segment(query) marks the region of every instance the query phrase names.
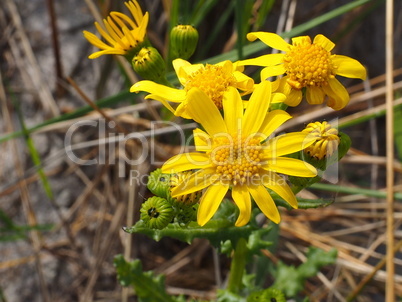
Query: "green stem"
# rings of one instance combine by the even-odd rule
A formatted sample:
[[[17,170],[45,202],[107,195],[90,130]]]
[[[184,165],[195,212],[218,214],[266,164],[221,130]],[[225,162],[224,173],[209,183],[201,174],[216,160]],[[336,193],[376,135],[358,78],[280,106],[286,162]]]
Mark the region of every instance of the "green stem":
[[[230,272],[228,287],[229,291],[235,294],[238,294],[242,286],[242,279],[246,264],[246,258],[248,250],[247,245],[246,239],[240,238],[237,242],[234,252],[231,265]]]

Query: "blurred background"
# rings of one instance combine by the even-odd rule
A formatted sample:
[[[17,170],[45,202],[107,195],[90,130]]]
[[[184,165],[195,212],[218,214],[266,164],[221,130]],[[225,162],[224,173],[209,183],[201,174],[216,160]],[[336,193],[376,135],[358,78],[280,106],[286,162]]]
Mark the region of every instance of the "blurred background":
[[[83,38],[83,29],[98,34],[93,24],[98,16],[105,17],[112,10],[128,13],[123,1],[67,0],[2,0],[0,8],[0,132],[0,301],[136,301],[133,292],[118,285],[112,259],[117,254],[142,260],[144,269],[166,274],[167,292],[203,299],[214,299],[215,291],[226,279],[228,268],[227,258],[218,255],[207,241],[195,240],[191,246],[169,238],[156,242],[142,235],[129,235],[122,230],[123,226],[133,225],[139,218],[139,206],[149,195],[145,185],[146,176],[180,149],[177,131],[162,132],[147,143],[154,148],[155,153],[144,161],[134,161],[145,152],[142,144],[118,144],[112,139],[131,133],[146,133],[152,128],[152,121],[166,119],[181,125],[188,134],[194,125],[171,116],[156,102],[144,101],[143,96],[128,93],[129,87],[139,79],[126,61],[110,55],[91,60],[87,56],[97,50]],[[402,138],[402,1],[394,1],[394,80],[395,116],[394,133],[385,133],[385,1],[240,0],[236,1],[220,0],[177,1],[169,0],[139,0],[142,9],[151,15],[147,34],[153,46],[166,56],[169,29],[177,23],[195,25],[200,36],[197,50],[188,61],[216,63],[220,58],[234,60],[251,56],[245,36],[249,31],[292,32],[303,35],[323,34],[337,44],[333,52],[358,59],[368,70],[367,81],[341,79],[351,94],[351,103],[338,113],[326,107],[301,105],[289,111],[295,117],[283,130],[301,130],[307,123],[317,120],[333,121],[352,138],[352,147],[348,154],[322,183],[300,194],[307,198],[324,198],[335,201],[328,208],[291,211],[282,210],[282,223],[274,233],[282,239],[269,253],[273,263],[279,260],[296,265],[302,264],[308,246],[314,246],[327,250],[333,247],[338,249],[337,264],[325,268],[319,276],[308,280],[304,292],[313,301],[344,301],[385,256],[386,205],[385,200],[385,135],[395,135],[395,239],[398,244],[402,238],[402,184],[401,180]],[[384,267],[380,267],[358,296],[355,301],[384,301],[386,274]],[[399,249],[395,257],[395,291],[402,297],[402,255]],[[259,69],[248,66],[247,73],[259,81]],[[268,53],[272,50],[267,47],[253,52],[253,56]],[[171,13],[174,4],[179,5],[177,18]],[[241,17],[235,13],[239,4],[243,8]]]

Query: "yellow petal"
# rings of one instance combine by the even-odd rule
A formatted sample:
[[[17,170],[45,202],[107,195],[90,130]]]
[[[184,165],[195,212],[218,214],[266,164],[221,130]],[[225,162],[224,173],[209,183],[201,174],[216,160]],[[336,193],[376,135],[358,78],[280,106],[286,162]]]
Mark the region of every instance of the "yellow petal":
[[[185,67],[191,66],[191,62],[190,64],[188,61],[181,59],[176,59],[172,61],[172,63],[173,67],[181,84],[183,84],[184,85],[187,81],[189,76],[184,68]]]
[[[251,200],[250,195],[246,187],[244,186],[234,186],[232,189],[232,197],[234,201],[239,209],[240,212],[237,220],[235,224],[237,227],[243,226],[249,222],[251,214]]]
[[[264,158],[273,158],[278,157],[300,151],[308,147],[316,141],[316,136],[309,133],[297,132],[294,132],[281,135],[271,139],[265,144],[266,148],[263,149],[264,154]]]
[[[266,115],[260,129],[259,128],[259,132],[264,134],[268,137],[280,126],[285,122],[291,118],[291,117],[286,111],[280,110],[273,110]]]
[[[202,125],[209,135],[213,136],[214,134],[221,133],[227,133],[226,125],[218,109],[211,99],[201,90],[195,87],[189,90],[187,94],[188,99],[187,110],[188,113],[194,120]]]
[[[282,93],[276,92],[278,93],[272,93],[271,100],[271,104],[276,103],[284,103],[286,100],[286,95]]]
[[[210,166],[210,160],[209,156],[203,153],[189,152],[191,153],[184,153],[174,156],[165,162],[165,163],[162,167],[162,173],[175,173],[193,169],[202,169]]]
[[[110,46],[106,44],[102,41],[95,35],[92,33],[87,31],[83,31],[84,37],[93,45],[100,49],[106,49],[110,48]]]
[[[344,108],[349,102],[350,98],[349,94],[346,89],[337,79],[333,78],[328,80],[328,85],[326,85],[322,87],[323,91],[329,96],[329,98],[327,102],[327,105],[335,110],[340,110]]]
[[[346,56],[339,55],[335,55],[331,57],[332,62],[335,66],[337,68],[336,70],[336,74],[342,76],[350,78],[358,78],[364,80],[366,79],[366,70],[362,64],[356,60]]]
[[[290,46],[283,38],[278,35],[274,33],[264,32],[252,32],[247,34],[247,39],[250,41],[254,41],[257,39],[261,40],[263,43],[273,48],[284,51],[288,51]]]
[[[263,55],[259,57],[240,61],[237,63],[240,65],[244,65],[263,66],[273,66],[278,65],[283,63],[284,54],[266,54],[268,55]]]
[[[294,107],[299,105],[302,99],[302,94],[301,90],[291,89],[290,88],[290,93],[288,94],[286,99],[284,103],[289,106],[290,106]],[[287,83],[285,86],[289,86]]]
[[[237,89],[229,86],[223,96],[223,99],[224,119],[229,133],[236,133],[241,126],[241,122],[243,117],[243,102]]]
[[[159,101],[170,111],[174,114],[175,112],[174,108],[163,98],[157,95],[153,94],[150,94],[146,96],[145,99],[150,99]]]
[[[311,165],[303,161],[297,159],[282,157],[275,157],[277,158],[267,159],[268,163],[267,165],[263,165],[262,168],[268,171],[272,171],[278,173],[301,177],[316,177],[317,173],[316,169]]]
[[[197,151],[201,151],[206,152],[211,150],[212,146],[212,141],[210,136],[205,132],[198,128],[193,130],[193,134],[195,147]]]
[[[158,84],[152,81],[145,80],[136,83],[130,88],[130,92],[135,92],[144,91],[156,95],[169,101],[178,102],[182,102],[186,97],[186,91],[177,89]]]
[[[313,41],[313,43],[319,45],[325,49],[326,51],[330,52],[335,46],[335,44],[330,40],[328,38],[321,34],[317,34],[319,35],[316,35]]]
[[[92,54],[87,58],[92,59],[94,59],[100,57],[100,56],[109,54],[122,55],[126,54],[127,53],[123,50],[111,48],[109,48],[109,49],[101,51],[96,52]]]
[[[200,201],[200,204],[197,215],[197,221],[200,226],[205,225],[212,217],[216,212],[219,206],[227,192],[229,188],[229,185],[225,185],[218,182],[210,186],[203,195]]]
[[[255,201],[257,205],[265,215],[268,218],[275,223],[279,224],[280,220],[280,215],[276,205],[268,192],[263,185],[252,185],[252,186],[248,186],[248,189],[251,195]]]
[[[286,71],[283,64],[280,65],[272,66],[270,66],[263,69],[262,68],[260,75],[261,81],[266,80],[271,77],[281,75],[285,73]]]
[[[178,185],[172,189],[171,193],[172,197],[177,197],[182,195],[189,194],[194,192],[199,191],[214,183],[219,177],[219,175],[215,174],[215,168],[205,168],[207,169],[202,169],[192,174],[182,182]]]
[[[294,208],[298,208],[298,205],[296,197],[289,186],[286,182],[286,180],[275,173],[271,172],[270,173],[266,175],[262,175],[261,179],[264,186],[270,189],[280,196],[283,199],[287,202]]]
[[[233,74],[236,80],[236,88],[237,88],[244,91],[252,91],[254,86],[254,80],[241,72],[237,71],[234,71]]]
[[[322,104],[324,102],[325,94],[321,87],[313,86],[309,86],[306,90],[306,98],[308,103],[312,105],[318,104]]]
[[[250,98],[246,111],[245,111],[242,123],[242,134],[246,136],[255,133],[260,129],[263,122],[267,113],[268,109],[270,105],[271,93],[271,82],[267,81],[263,81],[259,84],[258,84]]]

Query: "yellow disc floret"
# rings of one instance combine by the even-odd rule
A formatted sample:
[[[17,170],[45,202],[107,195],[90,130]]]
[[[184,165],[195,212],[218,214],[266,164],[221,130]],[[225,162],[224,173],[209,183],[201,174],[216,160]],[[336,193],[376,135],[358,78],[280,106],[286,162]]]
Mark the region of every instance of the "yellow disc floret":
[[[317,138],[314,144],[303,150],[311,156],[320,159],[331,156],[337,149],[340,142],[340,139],[338,135],[338,129],[334,128],[328,123],[326,121],[322,122],[309,123],[307,126],[302,132],[309,133]]]
[[[294,41],[290,51],[288,51],[284,57],[284,66],[289,77],[287,81],[290,86],[295,89],[301,89],[310,86],[316,86],[320,87],[328,85],[328,80],[335,77],[336,71],[331,60],[331,53],[323,48],[322,46],[312,43],[310,37],[306,36],[304,37],[300,37],[296,42]]]
[[[222,66],[214,65],[210,65],[208,64],[204,67],[199,69],[190,75],[189,74],[189,79],[185,85],[185,90],[188,91],[194,87],[200,88],[205,93],[209,96],[218,108],[218,109],[222,109],[222,103],[223,95],[229,86],[235,86],[236,80],[232,73],[228,73]]]
[[[212,163],[215,167],[217,173],[222,181],[227,181],[235,185],[241,185],[249,183],[252,181],[253,177],[259,177],[259,173],[261,168],[261,159],[263,155],[261,151],[262,148],[258,139],[252,138],[246,138],[234,136],[215,138],[214,141],[215,146],[210,154]]]

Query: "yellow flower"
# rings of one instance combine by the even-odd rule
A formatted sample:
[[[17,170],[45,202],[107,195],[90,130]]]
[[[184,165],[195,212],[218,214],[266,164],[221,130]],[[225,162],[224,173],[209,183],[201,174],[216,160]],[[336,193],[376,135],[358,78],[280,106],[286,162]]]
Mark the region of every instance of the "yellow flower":
[[[145,91],[151,94],[146,97],[148,99],[154,99],[161,102],[173,113],[177,116],[181,116],[185,118],[192,118],[186,110],[188,101],[188,93],[192,88],[196,87],[200,89],[209,97],[210,97],[218,109],[222,109],[222,101],[229,88],[233,87],[241,90],[245,93],[251,93],[255,82],[249,77],[245,75],[240,71],[243,67],[238,68],[236,65],[229,61],[224,61],[214,65],[193,64],[181,59],[177,59],[173,61],[173,66],[179,80],[184,89],[177,89],[158,84],[150,81],[142,81],[138,82],[131,87],[130,92],[134,92]],[[179,104],[175,109],[167,101]]]
[[[321,122],[309,123],[304,130],[301,131],[304,133],[309,133],[317,138],[314,143],[303,150],[305,152],[311,156],[320,159],[331,156],[338,148],[340,141],[338,134],[338,130],[332,127],[327,121]]]
[[[265,79],[272,76],[277,76],[286,74],[280,81],[279,91],[285,93],[287,96],[285,103],[291,106],[297,106],[300,102],[302,98],[302,89],[306,87],[306,99],[309,104],[322,104],[326,96],[330,97],[328,98],[327,105],[335,110],[339,110],[345,107],[348,103],[350,98],[348,93],[344,86],[334,77],[338,75],[351,78],[359,78],[364,80],[366,77],[366,70],[358,61],[346,56],[332,54],[331,51],[336,45],[322,34],[316,35],[312,43],[309,36],[303,36],[292,38],[292,44],[289,44],[278,35],[273,33],[263,32],[248,33],[247,38],[251,41],[259,39],[267,45],[285,52],[285,53],[263,55],[259,57],[238,62],[242,65],[248,65],[267,66],[261,72],[261,77]]]
[[[162,169],[163,173],[175,173],[195,169],[195,172],[171,191],[173,197],[187,194],[207,188],[201,198],[196,220],[201,226],[206,224],[217,210],[226,193],[231,189],[233,199],[240,211],[236,226],[243,226],[249,222],[251,213],[251,196],[266,216],[275,223],[279,223],[280,217],[278,210],[272,198],[266,188],[270,189],[275,192],[290,204],[293,208],[297,208],[297,201],[286,181],[276,173],[305,177],[316,177],[316,169],[303,161],[283,156],[301,150],[314,142],[315,137],[310,138],[306,133],[296,132],[282,135],[271,139],[267,138],[282,124],[292,117],[283,110],[274,110],[267,113],[271,100],[272,95],[271,82],[264,81],[256,87],[250,98],[247,108],[243,111],[243,103],[239,93],[234,87],[229,87],[223,99],[223,116],[208,95],[198,88],[189,90],[187,109],[190,115],[203,126],[206,132],[199,129],[194,130],[194,139],[197,152],[185,153],[174,156],[163,165]]]
[[[109,54],[126,55],[133,51],[144,41],[149,18],[148,12],[143,15],[141,8],[136,0],[132,0],[124,3],[132,15],[133,19],[122,13],[113,11],[103,22],[106,29],[105,31],[96,21],[95,25],[98,31],[107,43],[103,42],[95,35],[87,31],[84,31],[84,37],[92,44],[102,50],[94,53],[89,56],[90,60],[96,58],[102,55]]]

